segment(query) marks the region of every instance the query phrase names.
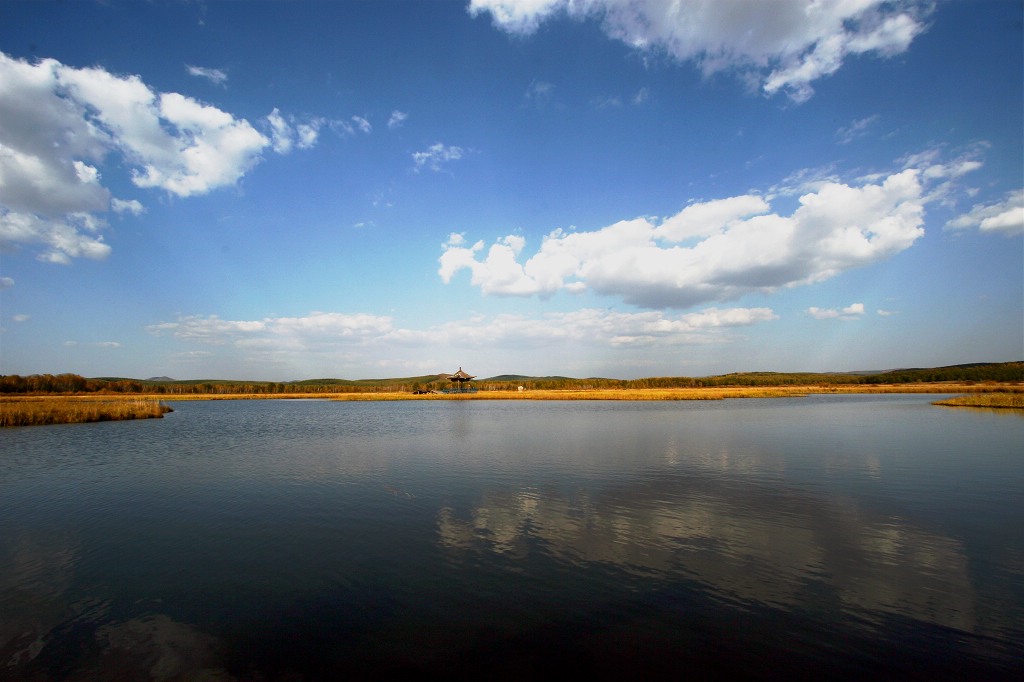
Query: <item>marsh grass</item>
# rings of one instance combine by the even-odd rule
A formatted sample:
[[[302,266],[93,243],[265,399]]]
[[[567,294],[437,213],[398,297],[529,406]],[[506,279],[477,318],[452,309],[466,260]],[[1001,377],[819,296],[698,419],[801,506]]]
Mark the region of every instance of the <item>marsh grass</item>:
[[[0,399],[0,427],[27,426],[154,418],[159,418],[173,409],[157,400],[144,398],[104,398],[65,396],[52,397],[25,397]]]
[[[1024,409],[1024,393],[1018,392],[994,392],[956,396],[952,398],[933,402],[933,404],[943,406],[966,407]]]

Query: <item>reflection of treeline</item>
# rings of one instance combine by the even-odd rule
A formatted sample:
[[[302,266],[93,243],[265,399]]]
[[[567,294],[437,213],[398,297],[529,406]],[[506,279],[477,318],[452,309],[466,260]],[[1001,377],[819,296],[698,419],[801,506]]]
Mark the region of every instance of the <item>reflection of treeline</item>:
[[[593,378],[504,376],[472,381],[479,390],[514,390],[523,389],[576,390],[685,388],[743,386],[813,386],[934,382],[1024,382],[1024,362],[1005,363],[978,363],[935,368],[905,369],[873,374],[797,373],[758,372],[729,374],[707,377],[656,377],[628,380]],[[45,375],[0,375],[0,394],[33,393],[140,393],[165,395],[226,394],[311,394],[431,391],[450,387],[447,374],[403,378],[358,380],[320,379],[291,382],[247,382],[216,380],[141,380],[118,378],[86,378],[73,374]]]

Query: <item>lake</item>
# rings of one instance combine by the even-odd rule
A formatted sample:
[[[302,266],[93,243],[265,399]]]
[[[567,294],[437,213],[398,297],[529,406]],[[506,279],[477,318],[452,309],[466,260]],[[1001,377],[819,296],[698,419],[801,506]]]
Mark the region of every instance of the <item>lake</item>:
[[[923,395],[848,395],[782,399],[673,402],[418,401],[398,402],[262,401],[174,402],[175,412],[160,420],[9,429],[0,432],[0,678],[15,680],[309,680],[405,674],[504,679],[573,672],[597,678],[678,678],[684,675],[780,678],[806,673],[836,678],[1024,679],[1024,418],[1018,413],[935,407]]]

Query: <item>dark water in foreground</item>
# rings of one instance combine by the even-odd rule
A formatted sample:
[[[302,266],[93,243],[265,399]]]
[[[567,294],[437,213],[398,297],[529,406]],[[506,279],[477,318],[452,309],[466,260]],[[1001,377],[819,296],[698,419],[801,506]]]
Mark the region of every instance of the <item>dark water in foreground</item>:
[[[807,671],[835,678],[1013,679],[1024,672],[1024,423],[1019,415],[930,407],[933,396],[832,396],[791,399],[669,403],[429,402],[369,403],[275,401],[178,403],[165,420],[15,429],[0,431],[0,679],[294,680],[381,676],[390,672],[485,678],[526,678],[569,671],[601,679],[730,675],[779,678]]]

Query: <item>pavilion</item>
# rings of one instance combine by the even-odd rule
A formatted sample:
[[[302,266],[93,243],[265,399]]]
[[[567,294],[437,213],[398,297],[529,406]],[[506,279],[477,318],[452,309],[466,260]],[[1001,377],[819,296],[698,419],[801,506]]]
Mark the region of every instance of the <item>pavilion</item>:
[[[473,392],[477,389],[471,387],[467,387],[465,384],[475,377],[466,373],[460,366],[457,372],[449,376],[449,380],[453,382],[452,387],[448,392],[456,392],[460,393],[467,392]]]

